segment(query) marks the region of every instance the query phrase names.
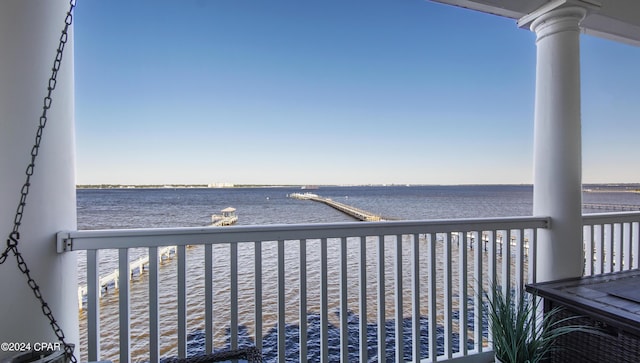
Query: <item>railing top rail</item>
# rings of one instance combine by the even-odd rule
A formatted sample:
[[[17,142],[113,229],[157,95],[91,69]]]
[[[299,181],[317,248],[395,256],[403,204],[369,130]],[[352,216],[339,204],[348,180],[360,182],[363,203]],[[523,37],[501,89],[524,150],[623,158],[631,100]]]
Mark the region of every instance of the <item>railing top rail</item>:
[[[583,224],[587,225],[607,223],[619,223],[640,222],[640,212],[612,212],[608,213],[603,213],[583,214]]]
[[[57,238],[59,252],[79,250],[110,249],[178,245],[206,244],[265,241],[311,239],[424,233],[439,233],[537,228],[549,228],[550,217],[513,217],[470,219],[424,220],[412,221],[356,222],[323,224],[257,225],[223,227],[196,227],[93,230],[65,231],[59,232]]]

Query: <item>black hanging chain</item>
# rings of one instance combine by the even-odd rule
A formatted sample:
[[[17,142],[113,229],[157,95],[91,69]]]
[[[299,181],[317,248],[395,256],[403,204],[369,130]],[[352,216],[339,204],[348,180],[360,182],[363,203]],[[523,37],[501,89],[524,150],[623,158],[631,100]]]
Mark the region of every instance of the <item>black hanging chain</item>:
[[[65,354],[72,362],[76,363],[77,359],[73,353],[73,345],[69,344],[65,341],[65,335],[54,317],[52,311],[49,306],[45,301],[41,293],[38,285],[32,277],[29,269],[24,259],[18,249],[20,235],[19,230],[21,225],[27,198],[31,184],[31,178],[34,172],[36,158],[38,154],[44,130],[48,120],[47,114],[52,104],[52,94],[56,86],[57,80],[57,76],[61,66],[64,48],[68,40],[68,31],[72,23],[73,15],[73,11],[76,5],[76,0],[70,0],[69,9],[66,15],[64,28],[63,28],[52,69],[47,88],[47,94],[44,98],[42,115],[40,116],[34,144],[31,150],[31,158],[26,170],[26,179],[20,191],[20,200],[15,215],[13,229],[7,240],[7,247],[0,257],[0,265],[5,262],[10,252],[14,253],[19,270],[26,276],[29,286],[32,290],[36,298],[40,303],[43,314],[47,317],[55,334],[64,347]]]

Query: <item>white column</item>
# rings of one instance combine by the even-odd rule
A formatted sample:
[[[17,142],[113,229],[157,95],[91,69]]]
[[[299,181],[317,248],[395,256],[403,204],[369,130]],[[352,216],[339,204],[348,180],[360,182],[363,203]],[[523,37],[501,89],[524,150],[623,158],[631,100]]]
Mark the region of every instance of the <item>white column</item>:
[[[537,52],[534,145],[534,215],[551,216],[551,228],[540,231],[538,236],[537,277],[538,282],[581,276],[583,265],[582,221],[581,216],[582,200],[581,185],[581,120],[579,24],[586,14],[585,9],[578,7],[568,7],[554,10],[540,16],[530,26],[537,36]]]
[[[55,246],[56,231],[76,228],[73,57],[73,42],[71,34],[65,50],[44,135],[31,184],[21,228],[20,250],[54,315],[70,343],[78,344],[77,268],[75,254],[57,254]],[[38,1],[2,0],[0,4],[0,249],[4,252],[6,239],[12,230],[15,211],[19,201],[19,192],[25,180],[25,171],[28,164],[56,51],[68,6],[68,0],[42,0]],[[12,253],[0,268],[0,342],[58,342],[24,276],[18,269],[15,258]],[[0,351],[0,359],[13,355],[13,352]]]

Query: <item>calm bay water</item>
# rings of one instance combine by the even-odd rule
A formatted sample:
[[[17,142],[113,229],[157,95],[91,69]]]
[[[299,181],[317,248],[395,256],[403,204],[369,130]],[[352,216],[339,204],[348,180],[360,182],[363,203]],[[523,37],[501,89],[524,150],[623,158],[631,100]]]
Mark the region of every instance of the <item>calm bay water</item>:
[[[166,189],[78,189],[78,229],[138,228],[204,226],[208,224],[211,215],[228,206],[236,208],[240,218],[237,224],[323,223],[353,221],[350,217],[323,205],[286,198],[289,193],[300,192],[300,188],[244,188],[222,189]],[[397,186],[387,187],[377,186],[373,187],[324,187],[316,191],[319,195],[349,204],[381,215],[403,219],[431,219],[530,215],[532,208],[532,186]]]
[[[264,224],[323,223],[355,221],[353,219],[323,204],[287,198],[289,193],[300,192],[299,188],[166,189],[79,189],[78,194],[78,229],[142,228],[207,226],[211,215],[228,206],[236,207],[240,225]],[[374,186],[368,187],[322,187],[314,193],[387,217],[409,220],[519,216],[532,215],[532,186]],[[187,249],[188,269],[188,329],[192,334],[190,353],[198,353],[203,347],[201,331],[204,327],[204,291],[202,246]],[[160,273],[160,281],[170,281],[160,286],[161,323],[162,327],[161,354],[166,357],[176,355],[175,341],[176,271],[175,260],[163,263]],[[131,283],[132,358],[137,361],[147,361],[148,297],[146,274],[142,274]],[[101,299],[102,359],[118,360],[117,339],[113,339],[117,331],[117,295],[110,290]],[[220,249],[218,254],[214,249],[214,280],[216,315],[223,321],[228,321],[228,257],[228,247]],[[270,318],[275,316],[273,309],[275,297],[268,294],[276,287],[269,285],[270,278],[269,259],[275,256],[275,245],[264,244],[263,248],[264,258],[264,299],[265,329]],[[584,203],[640,204],[640,193],[604,193],[584,193]],[[241,279],[238,303],[242,326],[251,334],[252,294],[253,286]],[[253,281],[252,249],[240,246],[240,273],[249,281]],[[294,311],[286,322],[296,323],[299,296],[295,283],[290,283],[287,292],[288,310]],[[116,251],[105,251],[100,262],[101,276],[117,268]],[[287,280],[295,281],[298,271],[296,253],[287,254]],[[220,326],[214,343],[217,348],[224,348],[226,338],[224,326]],[[273,352],[275,342],[265,330],[264,352]],[[313,258],[309,258],[309,286],[317,279]],[[80,278],[82,284],[86,275],[84,258],[81,253],[79,264]],[[80,313],[82,337],[86,335],[86,316],[84,311]],[[310,289],[308,298],[311,311],[315,297],[314,291]],[[351,244],[348,251],[357,259],[357,245]],[[132,259],[145,254],[144,250],[131,251]],[[340,246],[329,244],[330,252]],[[338,303],[330,300],[330,305],[334,306]],[[357,306],[357,295],[352,297]],[[374,305],[367,311],[376,311]],[[309,251],[313,257],[313,245]]]

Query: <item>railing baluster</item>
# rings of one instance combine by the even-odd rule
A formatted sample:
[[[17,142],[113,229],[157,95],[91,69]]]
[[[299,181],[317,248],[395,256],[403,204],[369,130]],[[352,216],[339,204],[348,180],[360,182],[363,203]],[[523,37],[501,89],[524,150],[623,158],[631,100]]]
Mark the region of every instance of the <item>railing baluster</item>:
[[[360,239],[360,252],[359,275],[359,356],[360,362],[368,362],[367,329],[367,285],[367,269],[366,236],[362,236]]]
[[[348,258],[347,239],[343,236],[340,240],[340,362],[348,362],[349,358],[348,352],[349,352],[348,316],[349,311],[348,308],[348,277],[347,273],[348,263]]]
[[[186,358],[187,347],[186,306],[186,245],[181,245],[177,247],[177,297],[178,307],[177,311],[178,329],[178,358]]]
[[[529,283],[535,283],[537,280],[537,265],[536,261],[537,257],[537,229],[533,228],[531,231],[531,240],[529,244],[528,264],[529,278]]]
[[[632,246],[631,239],[631,223],[621,223],[621,235],[623,240],[624,260],[624,270],[629,270],[632,268],[631,265]]]
[[[453,349],[452,344],[453,322],[452,303],[453,303],[452,260],[452,240],[455,235],[459,243],[460,235],[457,233],[451,234],[447,233],[444,238],[444,255],[443,259],[444,269],[444,334],[444,354],[447,359],[451,358]],[[434,241],[437,240],[437,234],[433,234]]]
[[[130,347],[130,312],[129,289],[129,252],[128,248],[119,248],[119,267],[118,271],[119,293],[119,318],[120,362],[131,362]]]
[[[238,349],[238,243],[230,243],[230,303],[230,345],[231,349]]]
[[[438,357],[437,325],[438,323],[437,318],[438,314],[437,307],[438,300],[437,295],[437,279],[436,275],[437,271],[437,255],[436,251],[437,235],[436,233],[425,234],[426,243],[428,244],[427,257],[429,266],[428,281],[428,301],[429,307],[428,311],[429,315],[428,321],[429,357],[432,362],[436,362]],[[447,249],[449,233],[444,236],[445,250]],[[445,335],[445,350],[449,344]],[[445,298],[449,292],[445,289]],[[445,313],[447,303],[445,300]],[[447,275],[445,271],[445,280]]]
[[[597,242],[595,225],[591,224],[587,226],[590,232],[591,249],[593,254],[591,259],[587,263],[591,264],[591,274],[593,275],[597,274],[598,264],[600,260],[599,252],[599,248]]]
[[[605,268],[606,273],[613,272],[614,258],[613,248],[613,244],[611,232],[611,224],[607,223],[608,224],[603,224],[603,228],[605,248],[604,249],[606,255],[605,262],[606,263]]]
[[[489,301],[493,302],[494,296],[494,289],[498,286],[497,261],[497,248],[496,241],[497,231],[494,230],[486,233],[488,233],[488,283],[486,293],[487,294],[483,293],[483,296],[487,296]],[[493,350],[493,338],[492,333],[490,327],[489,328],[487,338],[491,345]]]
[[[594,254],[592,226],[583,226],[584,255],[585,260],[583,276],[589,276],[593,274],[593,260]]]
[[[159,293],[158,295],[159,283],[158,254],[158,247],[150,247],[148,251],[149,261],[149,278],[148,282],[149,292],[149,337],[150,359],[150,363],[158,363],[160,359],[160,340],[159,317]]]
[[[621,270],[622,260],[622,246],[621,242],[622,242],[620,231],[620,224],[616,223],[611,223],[611,235],[613,256],[613,260],[612,271],[616,272]]]
[[[386,328],[385,330],[386,317],[385,312],[386,308],[385,299],[386,295],[385,286],[385,239],[383,235],[379,235],[377,245],[378,249],[377,254],[378,261],[377,262],[377,284],[378,290],[377,295],[378,299],[377,304],[378,311],[377,312],[378,340],[378,361],[385,361],[386,359],[385,345],[386,339]]]
[[[404,353],[403,344],[403,275],[403,235],[396,235],[395,262],[395,354],[396,362],[403,362]]]
[[[589,262],[591,266],[591,272],[594,276],[598,271],[598,265],[601,260],[601,255],[599,246],[597,242],[596,230],[596,226],[593,224],[589,226],[590,232],[591,247],[593,255]]]
[[[640,222],[631,222],[632,247],[633,253],[632,262],[633,269],[640,268],[640,261],[639,263],[640,255]]]
[[[518,229],[514,231],[514,237],[516,252],[515,270],[516,276],[515,275],[516,287],[516,297],[520,297],[520,293],[524,288],[525,283],[524,274],[524,230]]]
[[[511,250],[510,241],[511,231],[508,229],[500,232],[504,232],[501,236],[500,241],[502,248],[501,247],[502,257],[502,291],[504,295],[511,294]]]
[[[421,297],[420,290],[420,252],[419,235],[414,233],[412,241],[412,319],[412,362],[417,363],[420,361],[421,355],[420,342],[421,344],[421,325],[420,327],[421,320],[420,297]]]
[[[474,349],[478,352],[483,352],[482,319],[482,310],[483,312],[482,299],[483,265],[482,259],[484,246],[483,235],[483,231],[476,231],[476,239],[477,243],[474,252],[474,295],[473,299],[474,303]]]
[[[213,352],[213,318],[214,320],[213,311],[213,244],[204,244],[205,253],[204,259],[205,267],[205,343],[205,353],[209,354]]]
[[[277,309],[278,313],[277,334],[278,332],[277,342],[278,362],[285,363],[286,359],[286,345],[285,308],[285,259],[284,255],[285,249],[284,240],[279,240],[277,243],[277,257],[278,271],[277,275],[278,283],[278,288]]]
[[[327,238],[321,238],[320,265],[320,283],[321,287],[320,294],[320,320],[321,324],[320,329],[320,363],[328,363],[328,324],[329,326],[328,317],[328,263]]]
[[[494,286],[497,286],[498,283],[497,262],[498,251],[496,238],[497,232],[495,230],[487,232],[488,240],[488,293],[492,299],[491,292]]]
[[[604,222],[603,224],[600,224],[600,240],[602,255],[602,269],[600,273],[604,273],[609,272],[607,269],[608,265],[608,261],[610,258],[610,251],[607,250],[606,245],[606,233],[605,229],[606,229]]]
[[[607,272],[614,272],[615,256],[614,250],[613,231],[613,224],[607,223],[605,231],[605,237],[607,246],[606,248],[608,257],[607,259],[608,263],[608,267]]]
[[[87,250],[86,260],[87,268],[87,307],[88,357],[89,361],[98,361],[100,357],[100,308],[99,299],[102,287],[99,282],[99,270],[98,265],[100,250]]]
[[[467,255],[469,243],[469,231],[463,231],[459,241],[459,246],[458,250],[459,254],[459,306],[458,310],[459,314],[458,318],[459,322],[459,350],[463,355],[467,355],[467,345],[468,329],[467,325],[468,315],[468,303],[467,299],[468,295],[467,291],[468,273],[468,266]]]
[[[596,272],[598,274],[604,273],[605,260],[604,241],[604,229],[602,224],[597,225],[593,224],[594,234],[594,243],[596,243],[596,252],[597,260],[596,265],[598,268]],[[597,229],[597,234],[595,233]]]
[[[262,268],[262,242],[257,240],[254,244],[254,275],[254,292],[255,306],[254,310],[255,330],[255,341],[256,347],[260,350],[262,350],[262,345],[263,341],[262,336]]]
[[[301,362],[307,361],[308,357],[307,348],[308,348],[307,329],[307,263],[307,240],[300,240],[300,250],[299,254],[300,268],[299,273],[300,285],[299,322],[300,329],[299,333],[300,345],[299,358]]]

